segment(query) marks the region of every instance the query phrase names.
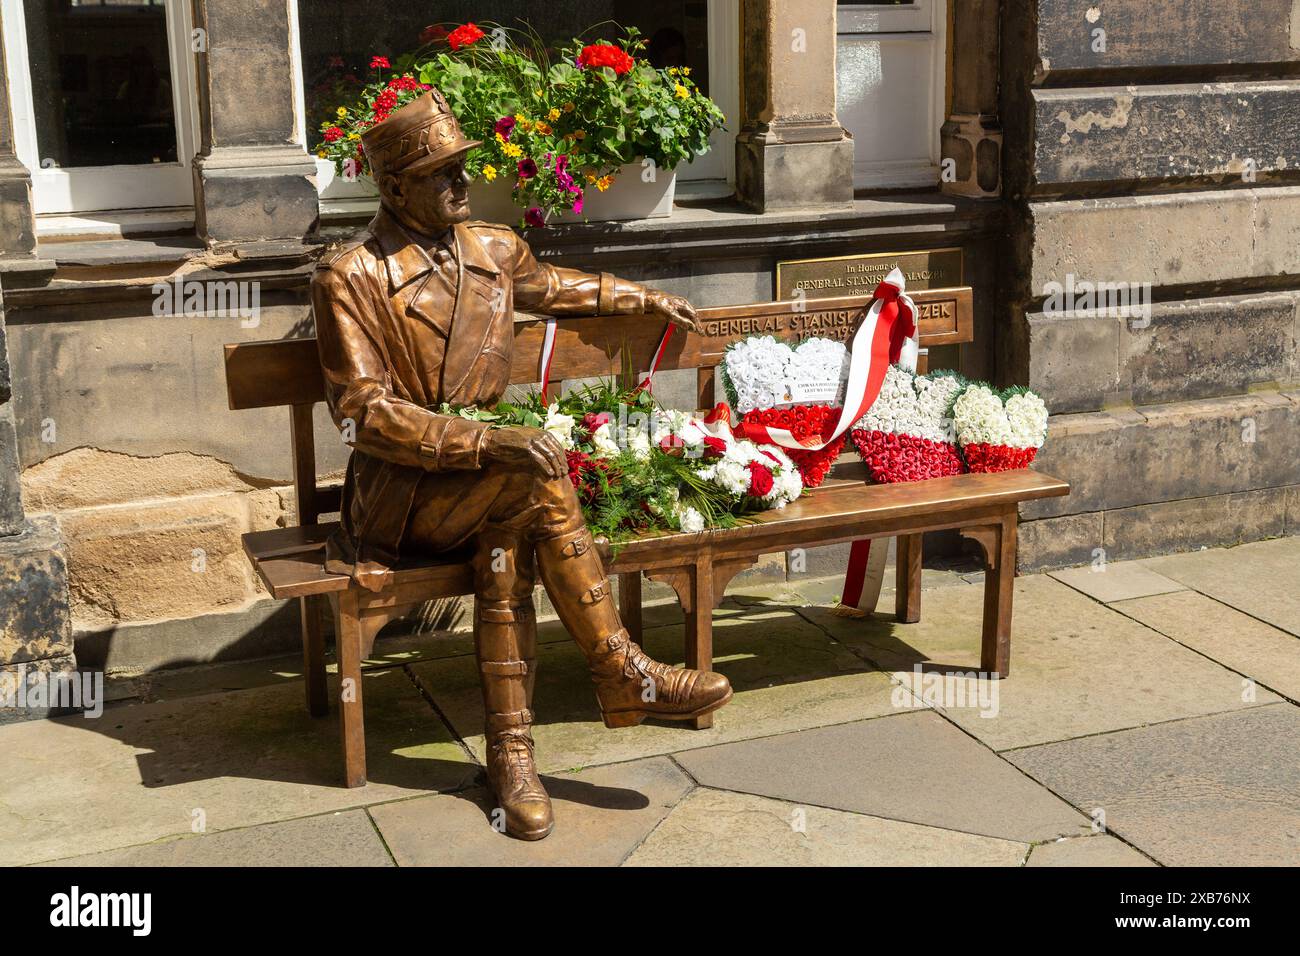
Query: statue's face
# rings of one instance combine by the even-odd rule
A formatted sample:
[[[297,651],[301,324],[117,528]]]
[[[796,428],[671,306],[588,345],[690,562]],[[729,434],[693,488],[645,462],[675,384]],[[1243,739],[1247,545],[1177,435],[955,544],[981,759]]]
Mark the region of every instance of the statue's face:
[[[470,216],[468,197],[469,180],[465,171],[463,157],[430,169],[401,174],[388,179],[385,199],[404,223],[425,234],[433,234],[447,227],[467,220]]]

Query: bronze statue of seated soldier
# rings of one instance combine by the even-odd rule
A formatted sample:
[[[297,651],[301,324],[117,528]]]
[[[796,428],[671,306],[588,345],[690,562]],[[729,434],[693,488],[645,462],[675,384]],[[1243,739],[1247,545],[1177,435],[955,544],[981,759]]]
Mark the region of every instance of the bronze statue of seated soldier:
[[[537,262],[525,241],[506,225],[470,221],[464,154],[481,143],[465,139],[442,94],[434,89],[362,134],[362,145],[381,195],[381,208],[365,233],[321,261],[311,281],[311,296],[329,409],[353,449],[344,482],[340,529],[327,545],[327,567],[374,591],[382,588],[386,571],[404,555],[444,552],[471,544],[475,582],[474,634],[486,715],[487,774],[511,836],[542,839],[554,826],[551,805],[534,767],[531,731],[536,637],[532,594],[538,571],[561,621],[587,658],[606,727],[631,727],[648,717],[683,720],[713,712],[733,696],[727,679],[716,673],[669,667],[648,657],[623,628],[605,572],[568,476],[564,450],[554,437],[537,428],[501,427],[432,411],[442,404],[491,406],[501,399],[510,379],[514,309],[560,316],[645,313],[694,331],[695,312],[687,300],[602,273],[597,275]]]

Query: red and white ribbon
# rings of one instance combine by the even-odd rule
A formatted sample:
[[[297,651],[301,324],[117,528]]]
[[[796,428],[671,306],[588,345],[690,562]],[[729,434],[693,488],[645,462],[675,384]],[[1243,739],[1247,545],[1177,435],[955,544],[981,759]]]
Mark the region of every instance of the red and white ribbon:
[[[555,317],[549,317],[545,322],[544,335],[539,362],[539,375],[541,386],[541,396],[544,404],[548,403],[548,390],[550,379],[550,371],[554,354],[557,326]]]
[[[645,389],[648,393],[652,393],[652,383],[653,377],[662,359],[675,327],[672,323],[668,323],[665,328],[655,352],[649,369],[646,378],[641,381],[634,391]]]
[[[844,403],[838,420],[831,430],[819,436],[799,440],[789,430],[743,422],[736,431],[740,436],[759,443],[768,443],[795,450],[819,450],[845,432],[870,409],[877,397],[890,364],[910,365],[914,371],[919,344],[915,304],[905,292],[905,278],[896,267],[877,287],[872,304],[852,340],[849,378]]]
[[[840,603],[842,607],[866,614],[875,610],[882,587],[890,538],[858,539],[851,544],[849,559]]]

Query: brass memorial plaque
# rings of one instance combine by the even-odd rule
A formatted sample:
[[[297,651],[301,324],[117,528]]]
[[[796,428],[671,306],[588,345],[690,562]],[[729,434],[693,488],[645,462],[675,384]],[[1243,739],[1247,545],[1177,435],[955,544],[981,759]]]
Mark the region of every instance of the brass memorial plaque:
[[[959,247],[909,252],[871,254],[784,261],[776,263],[776,299],[783,300],[795,298],[797,289],[802,289],[805,297],[811,299],[858,295],[870,295],[881,280],[896,266],[905,276],[908,292],[959,287],[963,285],[963,253]]]

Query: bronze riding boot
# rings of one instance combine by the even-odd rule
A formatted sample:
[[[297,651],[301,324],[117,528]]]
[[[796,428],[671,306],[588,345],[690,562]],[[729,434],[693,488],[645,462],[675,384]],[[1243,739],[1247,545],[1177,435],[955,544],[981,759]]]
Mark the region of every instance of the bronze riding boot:
[[[536,624],[531,592],[534,580],[530,546],[506,535],[483,533],[475,560],[477,588],[474,623],[475,639],[486,717],[487,778],[503,815],[507,834],[525,840],[539,840],[550,834],[554,823],[550,800],[534,768],[531,706],[535,675]]]
[[[606,577],[590,531],[584,527],[538,541],[536,549],[540,574],[562,623],[587,656],[606,727],[633,727],[649,717],[673,720],[691,719],[714,711],[731,699],[732,690],[726,677],[714,672],[671,667],[650,658],[626,633],[612,598],[610,582]]]

